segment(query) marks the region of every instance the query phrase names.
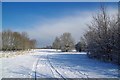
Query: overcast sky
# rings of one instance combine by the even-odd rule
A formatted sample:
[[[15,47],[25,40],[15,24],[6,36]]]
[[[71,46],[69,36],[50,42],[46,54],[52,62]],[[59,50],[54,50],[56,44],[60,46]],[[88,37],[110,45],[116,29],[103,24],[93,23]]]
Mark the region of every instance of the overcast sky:
[[[12,31],[16,31],[23,32],[23,31],[27,32],[30,38],[33,38],[37,40],[38,44],[37,46],[42,47],[47,45],[51,45],[56,36],[59,36],[65,32],[70,32],[74,38],[77,43],[80,39],[80,38],[84,33],[87,29],[86,23],[87,24],[89,24],[92,19],[92,15],[93,15],[96,13],[98,13],[99,9],[101,3],[97,2],[63,2],[59,3],[55,2],[34,2],[28,3],[30,2],[23,2],[19,3],[15,2],[13,3],[3,3],[2,10],[3,15],[2,17],[3,25],[2,23],[3,29],[11,29]],[[108,9],[106,10],[111,14],[113,14],[117,12],[117,3],[113,2],[115,3],[105,2],[107,3],[103,3],[107,6]]]

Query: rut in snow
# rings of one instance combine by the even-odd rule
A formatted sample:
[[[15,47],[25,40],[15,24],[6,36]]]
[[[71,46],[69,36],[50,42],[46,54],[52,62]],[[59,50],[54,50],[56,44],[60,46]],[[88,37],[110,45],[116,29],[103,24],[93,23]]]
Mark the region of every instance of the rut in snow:
[[[47,54],[47,59],[52,69],[64,80],[66,80],[62,74],[60,74],[60,72],[56,69],[55,68],[50,61],[48,57],[48,56]]]
[[[51,72],[53,76],[56,76],[54,74],[58,73],[56,74],[60,75],[58,76],[64,80],[67,80],[63,77],[64,76],[60,74],[51,63],[48,57],[48,55],[46,55],[47,63],[48,64],[50,65]],[[32,70],[31,77],[34,76],[35,80],[37,80],[37,67],[39,64],[40,58],[41,57],[37,58],[38,59],[34,62]],[[54,78],[56,77],[52,77]],[[53,70],[54,70],[54,71],[53,72]]]
[[[32,72],[30,75],[32,76],[30,76],[32,79],[33,75],[35,79],[36,80],[36,72],[38,63],[40,58],[37,58],[35,62],[33,63]]]
[[[72,72],[76,75],[80,77],[80,78],[84,80],[84,78],[88,78],[86,79],[90,78],[87,76],[89,75],[83,72],[73,68],[70,66],[66,65],[68,70]],[[62,72],[56,69],[55,69],[55,65],[54,67],[53,64],[50,62],[49,58],[48,58],[50,65],[51,63],[51,67],[53,66],[54,69],[58,72],[58,74],[62,75],[60,74]],[[60,64],[58,67],[61,69],[67,69],[65,67],[61,67]],[[65,73],[65,74],[69,75],[66,73]],[[47,56],[48,57],[48,54]],[[81,77],[81,75],[82,75],[82,76]],[[83,76],[84,76],[84,77],[83,78]],[[66,77],[64,77],[64,78],[65,78]],[[63,77],[63,76],[62,76],[62,77]]]

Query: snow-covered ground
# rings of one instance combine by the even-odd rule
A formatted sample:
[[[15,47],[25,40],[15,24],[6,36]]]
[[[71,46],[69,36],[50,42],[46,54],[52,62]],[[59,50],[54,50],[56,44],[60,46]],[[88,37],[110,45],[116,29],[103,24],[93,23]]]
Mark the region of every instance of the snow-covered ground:
[[[118,66],[114,64],[108,63],[103,62],[91,59],[88,58],[85,52],[83,52],[79,53],[74,51],[72,52],[60,52],[59,50],[57,51],[53,49],[35,49],[37,50],[33,50],[26,53],[28,54],[15,56],[14,57],[4,58],[0,58],[0,65],[2,65],[2,69],[0,69],[2,73],[2,76],[0,76],[2,78],[36,78],[34,77],[41,78],[117,78],[118,76]]]

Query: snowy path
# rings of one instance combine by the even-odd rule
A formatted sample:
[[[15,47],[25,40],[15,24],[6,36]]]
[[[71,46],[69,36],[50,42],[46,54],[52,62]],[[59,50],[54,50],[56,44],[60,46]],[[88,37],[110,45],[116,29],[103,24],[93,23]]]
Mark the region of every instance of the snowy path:
[[[64,77],[62,77],[62,75],[59,72],[57,72],[53,65],[51,63],[49,60],[47,54],[43,56],[38,57],[37,61],[33,64],[33,69],[32,70],[34,72],[33,75],[35,75],[36,78],[55,78],[56,76],[57,78],[64,78]],[[40,72],[42,72],[40,73]],[[43,73],[41,74],[41,73]],[[37,56],[36,56],[37,57]]]
[[[57,52],[54,50],[47,50],[49,49],[43,50],[45,49],[41,50],[37,49],[39,50],[32,51],[27,54],[9,58],[4,58],[0,59],[1,62],[2,60],[2,77],[7,78],[42,78],[63,78],[63,79],[64,80],[64,78],[116,78],[118,77],[118,66],[114,64],[106,63],[95,60],[89,59],[86,55],[86,53],[82,52],[83,53],[69,52],[65,53],[61,52]]]

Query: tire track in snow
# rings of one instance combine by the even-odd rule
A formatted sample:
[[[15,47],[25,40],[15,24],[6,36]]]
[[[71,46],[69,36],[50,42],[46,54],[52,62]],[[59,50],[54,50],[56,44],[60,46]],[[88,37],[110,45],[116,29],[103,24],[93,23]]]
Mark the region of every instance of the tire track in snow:
[[[52,69],[64,80],[66,80],[66,78],[61,74],[60,73],[57,69],[53,66],[48,57],[48,53],[47,55],[47,59]]]
[[[40,59],[40,58],[41,57],[37,58],[33,64],[32,71],[30,75],[31,75],[30,78],[33,78],[34,75],[35,80],[36,80],[37,76],[36,77],[37,74],[36,69],[37,71],[37,66]]]
[[[88,75],[83,72],[73,68],[73,67],[68,66],[67,68],[69,68],[67,69],[71,71],[71,72],[76,71],[74,73],[84,79],[85,78],[89,78]],[[80,76],[80,74],[83,75],[83,76]],[[84,75],[86,77],[83,77]],[[72,71],[72,70],[73,70],[74,71]],[[79,74],[78,75],[78,73],[79,73]]]
[[[73,69],[78,76],[79,76],[81,75],[77,74],[77,72],[86,77],[81,77],[83,78],[89,78],[88,74],[87,74],[83,72],[78,70],[79,69],[75,69],[72,67],[67,65],[65,65],[69,67],[67,67],[70,71],[74,72],[72,71]]]
[[[48,54],[46,56],[47,61],[46,62],[50,65],[51,72],[53,76],[55,76],[55,71],[63,80],[68,80],[52,65],[51,61],[49,60]],[[35,60],[35,62],[33,63],[33,67],[32,67],[32,73],[30,74],[32,79],[34,75],[35,80],[37,79],[37,66],[39,61],[40,61],[40,57]],[[86,78],[90,78],[88,77],[89,76],[82,72],[77,70],[77,69],[72,68],[72,67],[68,66],[68,70],[75,73],[77,75],[81,77],[81,79],[83,79],[84,80],[85,77],[82,77],[78,73],[79,73],[87,77]],[[72,70],[75,70],[75,72],[73,71]],[[60,67],[62,68],[61,66]],[[53,70],[55,70],[53,71]],[[77,73],[77,72],[79,72]],[[72,70],[71,70],[72,69]],[[54,77],[55,78],[55,77]]]
[[[38,64],[40,60],[40,56],[39,58],[37,58],[33,64],[32,71],[31,75],[30,73],[30,78],[33,78],[34,75],[35,80],[37,80],[37,66],[40,64]],[[52,75],[54,75],[52,69],[50,68]],[[47,62],[46,64],[48,64]]]
[[[84,80],[86,78],[89,79],[89,78],[87,74],[85,74],[84,72],[82,72],[67,65],[66,66],[68,66],[67,68],[68,70],[81,77],[80,78]],[[62,67],[60,65],[59,68],[61,68],[61,69],[66,69]],[[50,64],[53,64],[50,62],[50,59],[49,62],[50,62]],[[60,73],[58,70],[55,70]],[[83,76],[80,76],[80,74],[83,75]],[[83,76],[85,76],[84,78]],[[67,73],[64,73],[67,74]],[[49,58],[48,58],[49,59]],[[53,65],[52,65],[53,66]],[[55,68],[55,67],[54,67]],[[73,70],[73,71],[72,70]],[[75,71],[75,72],[74,72]],[[79,73],[79,74],[78,74]],[[61,74],[60,74],[61,75]]]
[[[38,64],[40,60],[40,58],[41,57],[37,58],[33,64],[32,71],[30,74],[30,78],[33,78],[34,76],[35,80],[37,80],[37,65],[40,65]],[[50,67],[50,68],[52,75],[55,76],[54,74],[55,74],[55,72],[64,80],[66,80],[54,67],[51,63],[48,57],[48,55],[46,55],[46,60],[47,58],[46,64],[48,65],[49,63]],[[56,77],[52,77],[54,78]],[[53,71],[54,69],[54,72]]]
[[[54,72],[53,72],[52,67],[50,67],[50,70],[51,70],[52,75],[54,76]],[[46,55],[47,63],[48,63],[48,56]],[[51,64],[49,63],[49,64]],[[48,65],[48,64],[47,65]],[[50,65],[51,66],[51,65]]]

